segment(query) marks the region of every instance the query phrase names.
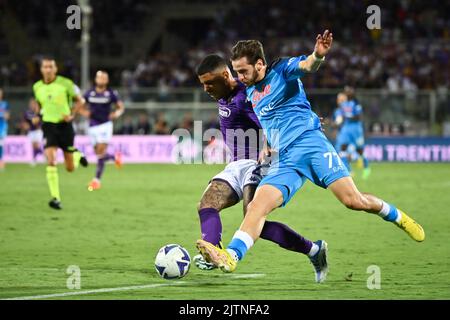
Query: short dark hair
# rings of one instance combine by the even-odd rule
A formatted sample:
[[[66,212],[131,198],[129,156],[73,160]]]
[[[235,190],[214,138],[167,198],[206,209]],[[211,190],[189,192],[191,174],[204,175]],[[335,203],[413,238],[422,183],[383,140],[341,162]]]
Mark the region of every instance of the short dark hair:
[[[242,58],[242,57],[246,57],[249,63],[253,65],[257,63],[258,59],[261,59],[265,66],[266,62],[264,53],[263,46],[261,42],[257,40],[240,40],[232,47],[231,52],[232,53],[231,58],[232,61]]]
[[[344,88],[344,92],[350,100],[351,99],[354,97],[355,93],[355,91],[353,87],[349,85],[346,85]]]
[[[56,59],[51,55],[46,55],[42,56],[39,62],[39,65],[42,66],[44,60],[45,61],[55,61],[55,65],[56,63]]]
[[[225,59],[216,54],[210,54],[205,57],[197,67],[196,72],[198,76],[211,72],[221,67],[227,67],[227,64]]]

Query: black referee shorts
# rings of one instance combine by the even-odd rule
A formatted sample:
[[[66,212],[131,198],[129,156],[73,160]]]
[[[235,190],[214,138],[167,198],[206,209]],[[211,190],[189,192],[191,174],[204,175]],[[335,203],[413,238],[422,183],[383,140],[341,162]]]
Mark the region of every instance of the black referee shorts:
[[[42,127],[43,132],[45,141],[45,148],[50,147],[57,147],[61,148],[65,152],[73,152],[75,148],[74,147],[74,143],[75,133],[71,122],[54,123],[48,122],[43,122]]]

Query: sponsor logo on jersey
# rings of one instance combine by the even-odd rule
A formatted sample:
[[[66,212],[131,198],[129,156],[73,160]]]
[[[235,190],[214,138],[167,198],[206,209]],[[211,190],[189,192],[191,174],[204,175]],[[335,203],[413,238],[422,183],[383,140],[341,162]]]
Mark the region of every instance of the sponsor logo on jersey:
[[[262,91],[257,91],[256,88],[253,92],[252,99],[252,104],[253,108],[255,107],[260,100],[271,93],[271,86],[270,84],[268,85],[263,86]]]
[[[226,118],[230,117],[231,113],[231,110],[230,109],[226,107],[220,106],[219,109],[219,115],[222,117]]]
[[[270,103],[261,109],[259,113],[261,117],[262,116],[266,115],[272,110],[273,110],[275,105],[274,102],[272,102]]]

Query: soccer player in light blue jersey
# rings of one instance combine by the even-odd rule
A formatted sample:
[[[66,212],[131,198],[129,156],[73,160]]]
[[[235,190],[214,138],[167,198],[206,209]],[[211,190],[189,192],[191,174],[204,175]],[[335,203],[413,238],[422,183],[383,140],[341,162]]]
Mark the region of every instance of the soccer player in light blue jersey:
[[[5,165],[3,159],[3,148],[4,140],[6,137],[8,129],[9,111],[9,105],[7,101],[3,99],[3,91],[4,90],[0,89],[0,171],[4,170]]]
[[[239,80],[247,86],[247,95],[264,130],[271,148],[277,150],[277,156],[272,156],[272,166],[259,185],[253,199],[249,204],[243,222],[226,249],[222,249],[204,240],[197,240],[197,247],[207,261],[211,262],[225,272],[231,272],[235,270],[238,263],[259,237],[268,214],[278,207],[285,206],[307,179],[321,187],[330,189],[340,202],[352,210],[360,210],[379,215],[385,220],[393,223],[405,231],[410,237],[419,242],[425,240],[425,233],[421,226],[399,209],[372,195],[360,192],[355,185],[348,171],[334,148],[322,132],[318,116],[312,111],[300,78],[309,73],[316,72],[330,50],[333,38],[331,33],[327,30],[321,35],[317,35],[314,52],[308,56],[303,56],[279,59],[267,66],[261,42],[254,40],[239,41],[233,48],[231,58],[233,69],[237,72]],[[322,282],[320,262],[317,261],[317,279]],[[326,253],[327,243],[320,241],[320,251]]]
[[[351,167],[350,163],[351,159],[351,155],[349,152],[349,146],[354,145],[359,156],[358,161],[362,161],[363,171],[362,179],[367,179],[370,174],[370,170],[368,161],[364,154],[364,132],[362,120],[362,107],[358,102],[354,96],[354,90],[352,87],[346,86],[343,93],[338,94],[338,108],[336,116],[336,123],[341,126],[338,136],[337,135],[336,147],[343,162],[346,166],[349,172],[351,172]]]

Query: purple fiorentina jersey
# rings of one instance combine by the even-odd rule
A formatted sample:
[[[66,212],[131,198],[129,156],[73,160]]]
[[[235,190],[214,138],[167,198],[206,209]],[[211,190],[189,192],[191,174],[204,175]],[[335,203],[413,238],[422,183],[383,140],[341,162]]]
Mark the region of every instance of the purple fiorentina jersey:
[[[84,97],[89,105],[90,112],[90,126],[94,126],[102,124],[110,121],[109,116],[112,110],[112,105],[116,103],[120,100],[118,93],[114,90],[108,88],[104,92],[100,93],[95,90],[95,87],[85,92]]]
[[[238,85],[228,98],[218,100],[218,105],[220,121],[220,128],[226,144],[232,154],[233,161],[244,159],[253,159],[257,161],[261,138],[259,134],[260,132],[261,126],[253,109],[250,102],[246,99],[246,89],[243,83],[239,82],[236,78]],[[249,128],[256,140],[247,138],[245,140],[241,139],[233,138],[229,134],[239,135],[239,132],[246,132]],[[246,136],[250,136],[249,131]],[[227,130],[229,136],[227,138]]]
[[[29,126],[29,130],[32,131],[39,129],[40,129],[41,125],[41,121],[36,125],[33,124],[32,119],[37,116],[34,112],[30,110],[26,110],[23,115],[23,119],[27,122]]]

